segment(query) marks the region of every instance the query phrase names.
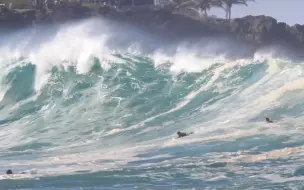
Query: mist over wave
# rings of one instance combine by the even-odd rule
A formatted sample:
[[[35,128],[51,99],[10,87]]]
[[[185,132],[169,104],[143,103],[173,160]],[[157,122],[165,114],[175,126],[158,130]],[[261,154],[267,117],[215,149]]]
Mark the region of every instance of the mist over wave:
[[[112,187],[120,184],[120,188],[139,187],[157,189],[157,187],[186,189],[191,188],[224,187],[228,189],[265,188],[274,182],[277,187],[288,186],[301,187],[302,175],[299,168],[303,162],[303,110],[304,69],[302,63],[273,56],[272,51],[251,52],[252,56],[240,58],[247,50],[240,45],[214,39],[205,39],[173,41],[125,24],[104,20],[93,19],[54,27],[47,26],[6,35],[0,41],[0,150],[0,170],[4,171],[9,168],[16,172],[27,172],[13,177],[1,175],[0,186],[10,188],[22,182],[24,188],[61,187],[66,184],[65,188],[86,187]],[[194,135],[181,139],[175,139],[178,130],[189,132],[193,131]],[[273,125],[268,125],[263,121],[266,116],[276,121]],[[40,178],[40,187],[34,187],[36,177]],[[79,179],[84,181],[80,184],[74,182]],[[23,184],[25,178],[31,179]],[[58,176],[62,176],[62,181],[58,180]],[[14,181],[6,181],[12,177]],[[235,56],[229,56],[232,51]]]

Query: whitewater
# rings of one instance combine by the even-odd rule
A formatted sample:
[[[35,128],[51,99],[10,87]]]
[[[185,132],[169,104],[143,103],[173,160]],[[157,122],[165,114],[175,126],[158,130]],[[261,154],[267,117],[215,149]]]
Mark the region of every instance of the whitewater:
[[[101,19],[90,19],[56,26],[46,26],[3,34],[0,43],[0,189],[32,189],[36,190],[53,189],[59,190],[90,189],[268,189],[300,189],[304,187],[304,116],[304,67],[302,62],[276,56],[269,50],[253,52],[251,57],[245,58],[227,56],[224,50],[232,49],[231,44],[222,42],[204,43],[204,39],[175,41],[132,26]],[[195,132],[192,136],[176,139],[176,131]],[[271,124],[265,122],[266,116],[275,122]],[[9,169],[13,171],[13,175],[4,174]]]

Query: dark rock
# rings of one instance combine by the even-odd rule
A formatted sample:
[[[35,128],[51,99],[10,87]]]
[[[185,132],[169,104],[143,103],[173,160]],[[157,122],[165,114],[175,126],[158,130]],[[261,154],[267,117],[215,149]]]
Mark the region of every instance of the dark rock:
[[[36,14],[35,10],[28,10],[21,12],[12,11],[7,9],[4,11],[0,12],[0,28],[16,28],[25,27],[31,25],[32,25],[36,18],[35,16]]]
[[[12,12],[6,13],[0,17],[0,27],[2,28],[11,25],[23,27],[30,24],[34,21],[37,23],[46,23],[63,22],[71,20],[87,18],[93,15],[98,15],[110,19],[130,24],[148,31],[170,38],[187,39],[191,38],[212,37],[221,37],[238,42],[244,42],[258,48],[273,45],[278,45],[292,47],[300,49],[304,49],[304,25],[298,25],[290,26],[271,17],[262,15],[258,16],[247,16],[230,20],[212,18],[208,18],[203,20],[198,20],[179,14],[175,14],[168,10],[161,9],[159,10],[141,10],[120,12],[115,10],[111,7],[102,7],[93,9],[79,5],[72,5],[67,4],[54,7],[50,12],[36,11],[29,11],[22,13]]]
[[[279,22],[275,19],[271,17],[262,15],[258,16],[247,16],[230,20],[209,18],[202,21],[196,20],[182,15],[172,14],[171,12],[163,10],[154,11],[150,11],[134,12],[131,17],[125,16],[118,16],[118,14],[112,12],[112,19],[119,20],[129,23],[161,35],[167,35],[168,37],[181,39],[185,38],[206,37],[225,37],[239,42],[240,41],[259,47],[274,45],[280,45],[298,48],[304,48],[304,25],[296,25],[291,27],[285,23]]]
[[[76,4],[64,4],[62,5],[54,6],[53,9],[52,9],[45,13],[41,13],[38,17],[37,22],[38,20],[38,23],[60,23],[78,19],[82,19],[91,16],[92,11],[90,8],[82,6],[80,6]]]

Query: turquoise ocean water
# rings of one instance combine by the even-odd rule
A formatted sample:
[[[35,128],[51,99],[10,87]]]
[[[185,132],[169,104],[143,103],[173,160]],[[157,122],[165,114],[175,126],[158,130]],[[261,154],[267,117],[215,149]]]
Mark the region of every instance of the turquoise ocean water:
[[[62,25],[56,28],[43,28],[7,34],[0,41],[0,189],[68,190],[115,189],[166,189],[299,189],[304,188],[304,124],[304,68],[302,63],[273,56],[271,51],[253,52],[251,58],[229,58],[223,53],[213,51],[216,45],[184,42],[169,43],[147,32],[112,24],[102,20],[89,20],[80,22]],[[194,132],[192,136],[176,139],[176,131]],[[272,125],[265,123],[264,117],[268,117],[275,121]],[[15,174],[10,176],[5,174],[6,169],[12,169]]]

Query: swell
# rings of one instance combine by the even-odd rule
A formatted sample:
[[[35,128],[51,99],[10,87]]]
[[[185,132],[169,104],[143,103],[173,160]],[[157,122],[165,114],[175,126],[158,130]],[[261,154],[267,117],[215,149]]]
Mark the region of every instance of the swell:
[[[140,31],[118,33],[116,26],[95,27],[96,21],[90,21],[79,24],[63,26],[53,35],[41,41],[29,37],[22,41],[13,41],[2,43],[0,47],[0,73],[1,91],[0,114],[0,128],[1,168],[9,164],[16,170],[27,170],[36,168],[41,176],[50,175],[70,174],[79,171],[96,171],[129,167],[133,164],[137,166],[151,163],[145,159],[161,159],[152,164],[163,166],[163,160],[171,160],[176,164],[186,164],[189,160],[182,160],[189,155],[197,156],[209,153],[215,155],[215,161],[235,162],[239,158],[246,160],[261,160],[248,154],[255,149],[266,151],[283,148],[283,142],[288,141],[291,147],[301,146],[300,137],[303,133],[299,124],[302,120],[303,105],[303,66],[286,59],[273,58],[270,53],[256,52],[252,58],[227,58],[224,53],[219,55],[215,48],[209,46],[199,50],[197,43],[191,47],[180,42],[178,48],[171,44],[165,44]],[[267,116],[286,123],[275,129],[264,126],[261,121]],[[173,138],[178,130],[194,131],[195,135],[190,138],[178,141]],[[231,154],[226,157],[223,152],[236,152],[242,149],[245,153],[240,157]],[[279,150],[265,155],[278,156],[285,156],[284,151]],[[249,138],[258,137],[267,144],[266,148],[258,141],[245,139]],[[290,117],[297,118],[294,124],[296,128],[290,128]],[[180,146],[186,146],[191,149],[179,152]],[[292,153],[298,154],[302,147],[293,149]],[[274,139],[267,139],[266,135],[273,135]],[[216,154],[224,154],[217,160]],[[96,167],[97,162],[103,166]]]

